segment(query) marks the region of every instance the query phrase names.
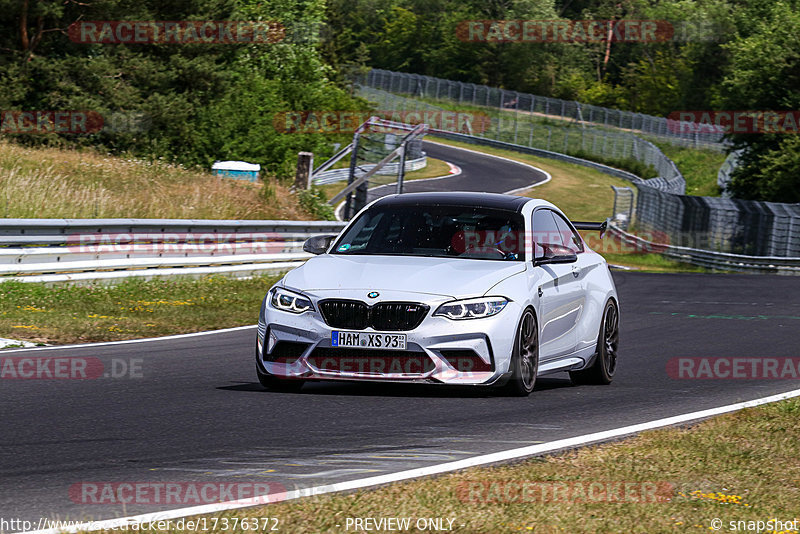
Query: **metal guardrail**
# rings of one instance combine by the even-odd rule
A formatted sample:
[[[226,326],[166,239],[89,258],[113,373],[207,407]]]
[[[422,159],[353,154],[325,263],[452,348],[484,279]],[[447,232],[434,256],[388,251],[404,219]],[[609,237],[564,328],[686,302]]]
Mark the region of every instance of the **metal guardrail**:
[[[129,277],[149,277],[183,275],[191,276],[220,273],[248,276],[260,272],[283,272],[301,264],[311,256],[301,250],[306,238],[316,235],[338,233],[345,225],[339,222],[224,220],[137,219],[8,219],[0,222],[0,280],[41,281],[50,282],[99,280]]]
[[[771,274],[800,275],[800,258],[760,256],[752,256],[710,251],[686,247],[651,242],[626,232],[612,223],[608,227],[609,234],[618,237],[626,244],[638,250],[658,253],[668,258],[685,263],[718,270]]]
[[[550,151],[539,148],[526,146],[493,139],[457,133],[436,131],[436,136],[446,139],[479,145],[492,147],[520,152],[555,160],[579,165],[591,168],[612,176],[633,182],[641,179],[640,177],[630,172],[612,167],[596,162],[557,152]]]
[[[628,234],[618,226],[609,225],[610,229],[625,237],[627,245],[637,246],[637,250],[646,250],[660,253],[675,260],[718,270],[788,274],[800,274],[800,257],[789,255],[787,257],[742,255],[681,246],[663,245],[647,241],[632,234]],[[507,149],[585,166],[612,176],[632,181],[636,186],[648,183],[632,173],[580,158],[536,148],[512,144],[507,142],[455,133],[436,133],[441,137],[481,145]]]
[[[238,276],[284,272],[302,264],[310,255],[301,251],[304,239],[313,235],[340,232],[345,223],[288,221],[136,220],[129,219],[83,220],[16,219],[0,225],[0,279],[34,282],[71,282],[112,281],[130,277],[199,276],[218,274]],[[750,256],[717,252],[651,242],[629,233],[610,222],[608,232],[636,250],[658,253],[678,261],[718,270],[763,273],[800,275],[800,258]],[[165,230],[168,228],[189,230],[185,233]],[[237,229],[256,230],[252,232],[228,231]]]
[[[640,133],[657,137],[673,144],[722,151],[727,147],[722,130],[711,131],[708,126],[626,111],[499,88],[415,74],[376,69],[372,69],[367,73],[358,77],[357,81],[362,85],[398,94],[407,94],[413,97],[452,102],[477,107],[493,108],[565,121],[571,121],[580,124]]]
[[[315,173],[312,177],[312,183],[315,185],[324,185],[342,181],[348,180],[350,171],[349,168],[339,168]],[[415,159],[407,160],[405,164],[405,172],[412,172],[424,168],[427,164],[427,156]],[[380,175],[397,175],[399,168],[399,162],[387,163],[383,168],[378,170],[375,174]],[[358,167],[362,171],[366,171],[371,170],[374,164],[365,164]]]
[[[173,219],[4,219],[0,224],[0,280],[14,280],[52,282],[113,280],[130,277],[197,276],[217,273],[240,276],[269,272],[282,272],[298,266],[311,256],[301,251],[304,240],[314,235],[339,233],[346,223],[321,221],[197,220]],[[612,224],[609,231],[637,249],[653,251],[679,261],[714,269],[785,274],[800,274],[800,257],[750,256],[648,242]],[[636,175],[581,158],[499,140],[454,133],[437,132],[442,136],[478,144],[511,149],[587,166],[608,174],[633,181],[638,185],[644,183]]]
[[[517,114],[513,120],[503,120],[502,116],[492,117],[476,135],[469,135],[459,132],[431,129],[429,133],[438,135],[460,134],[468,138],[499,142],[511,146],[523,147],[542,151],[549,154],[558,154],[563,157],[597,157],[602,160],[620,160],[633,159],[653,168],[659,176],[640,182],[653,189],[677,194],[685,194],[686,182],[676,165],[658,146],[627,131],[609,131],[591,127],[547,126],[537,122],[532,115]],[[373,102],[380,108],[387,110],[416,110],[420,108],[430,112],[433,106],[412,97],[397,95],[384,90],[358,85],[359,95]]]
[[[537,123],[529,109],[516,103],[511,106],[501,106],[495,97],[516,99],[517,93],[490,87],[489,106],[502,107],[507,113],[494,115],[486,128],[472,136],[461,136],[468,142],[502,147],[567,161],[585,158],[613,161],[630,158],[655,168],[658,177],[645,180],[626,176],[621,170],[617,176],[632,180],[636,189],[636,225],[643,230],[661,232],[670,236],[673,243],[687,247],[738,254],[773,257],[800,258],[800,204],[777,203],[724,198],[687,195],[685,179],[673,161],[651,142],[628,132],[585,127],[587,122],[578,120],[579,127]],[[375,71],[366,80],[367,86],[356,84],[361,95],[387,110],[431,110],[437,107],[421,99],[432,95],[423,87],[396,81],[414,79],[430,87],[464,88],[464,97],[459,96],[459,102],[470,103],[471,93],[461,83],[383,71]],[[726,180],[735,164],[732,155],[720,171],[721,180]],[[452,101],[454,96],[449,88],[447,94],[437,89],[434,95],[440,104],[444,97]],[[533,100],[540,97],[519,94]]]

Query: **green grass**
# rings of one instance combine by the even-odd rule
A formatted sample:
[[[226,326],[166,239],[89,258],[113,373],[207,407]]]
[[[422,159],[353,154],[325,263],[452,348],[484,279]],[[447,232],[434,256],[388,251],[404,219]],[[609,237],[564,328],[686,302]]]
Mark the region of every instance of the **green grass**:
[[[717,174],[725,160],[726,154],[710,150],[698,149],[677,146],[657,139],[649,139],[663,151],[665,155],[674,161],[686,180],[686,194],[697,196],[720,196],[720,190],[717,184]]]
[[[594,142],[592,134],[584,132],[582,126],[574,120],[525,111],[501,110],[497,108],[456,102],[448,99],[412,98],[401,95],[392,95],[394,105],[401,101],[406,109],[429,107],[433,106],[452,111],[481,113],[490,116],[495,122],[501,118],[500,128],[495,127],[483,134],[489,138],[555,151],[595,161],[632,172],[644,178],[656,177],[655,169],[631,158],[609,159],[593,154],[591,148],[601,148],[604,141],[600,138]],[[710,150],[677,146],[663,139],[636,131],[629,132],[653,142],[665,155],[674,161],[687,181],[687,194],[699,196],[719,196],[720,192],[716,183],[718,171],[725,159],[725,154]],[[616,127],[592,124],[590,131],[611,133],[621,131]]]
[[[103,155],[93,150],[70,150],[26,147],[0,139],[0,218],[146,218],[249,219],[280,219],[307,220],[312,217],[298,205],[296,196],[290,194],[287,187],[268,177],[265,181],[254,183],[214,176],[209,172],[187,169],[157,161],[148,161]]]
[[[496,467],[478,468],[346,494],[333,494],[216,514],[212,518],[277,517],[280,532],[343,533],[346,517],[453,518],[453,532],[478,534],[513,532],[562,533],[657,533],[711,532],[711,519],[720,517],[727,532],[729,521],[766,521],[773,517],[785,521],[800,518],[800,430],[800,401],[793,399],[708,419],[691,427],[653,430],[619,442],[599,445]],[[529,493],[529,502],[503,502],[503,493],[494,493],[494,501],[483,498],[489,491],[474,493],[472,500],[467,489],[478,482],[485,488],[501,488],[506,481],[542,483],[546,489],[557,484],[579,484],[627,482],[659,484],[661,489],[653,494],[664,498],[659,502],[609,502],[561,492],[561,500],[544,499],[539,492]]]
[[[615,144],[614,140],[604,140],[604,132],[610,132],[614,130],[593,127],[588,129],[575,121],[563,120],[524,111],[502,110],[480,106],[463,105],[447,101],[438,101],[437,105],[445,110],[487,116],[492,119],[492,126],[482,132],[478,130],[473,133],[491,139],[558,152],[601,163],[631,172],[643,178],[651,178],[657,176],[657,172],[654,168],[631,157],[604,157],[596,154],[605,144],[610,148]],[[416,99],[405,99],[403,101],[417,103]]]
[[[644,272],[709,272],[708,269],[690,264],[683,263],[674,261],[657,254],[649,253],[616,253],[602,252],[603,257],[607,260],[609,264],[629,267],[634,270]]]
[[[631,183],[579,165],[539,157],[513,151],[449,140],[429,136],[429,140],[444,144],[465,148],[530,164],[550,173],[553,179],[542,185],[533,187],[524,194],[531,197],[545,199],[555,204],[565,212],[568,217],[577,220],[603,220],[612,215],[614,195],[610,186],[630,187]]]
[[[262,276],[250,279],[237,279],[222,277],[209,277],[201,279],[144,280],[128,279],[117,285],[52,285],[7,281],[0,284],[0,337],[54,344],[122,340],[256,324],[260,304],[269,287],[280,277]]]

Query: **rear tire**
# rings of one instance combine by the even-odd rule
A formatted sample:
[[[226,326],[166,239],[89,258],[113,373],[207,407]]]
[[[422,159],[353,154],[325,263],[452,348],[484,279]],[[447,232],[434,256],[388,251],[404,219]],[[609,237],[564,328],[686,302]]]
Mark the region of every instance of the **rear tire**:
[[[616,370],[619,335],[619,315],[617,305],[613,300],[609,300],[606,305],[600,327],[595,359],[591,366],[583,370],[569,372],[573,384],[584,385],[582,384],[606,385],[612,382]]]
[[[533,312],[528,308],[523,314],[517,330],[510,366],[512,373],[511,379],[499,390],[506,395],[524,397],[529,395],[533,391],[538,371],[539,357],[538,326]]]

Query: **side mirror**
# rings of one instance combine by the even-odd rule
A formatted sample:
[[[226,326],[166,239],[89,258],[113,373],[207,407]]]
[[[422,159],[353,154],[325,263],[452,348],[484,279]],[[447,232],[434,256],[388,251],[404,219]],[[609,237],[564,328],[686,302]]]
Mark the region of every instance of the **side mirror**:
[[[306,240],[303,245],[303,251],[306,252],[317,255],[326,253],[331,243],[337,236],[335,235],[320,235],[318,236],[314,236]]]
[[[544,255],[535,259],[533,264],[535,265],[572,263],[577,261],[577,257],[576,253],[567,247],[555,244],[539,244],[544,250]]]

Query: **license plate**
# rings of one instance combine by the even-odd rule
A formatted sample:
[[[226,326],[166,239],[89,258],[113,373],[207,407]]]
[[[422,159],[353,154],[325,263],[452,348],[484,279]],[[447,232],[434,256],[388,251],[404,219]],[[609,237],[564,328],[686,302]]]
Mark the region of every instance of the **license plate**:
[[[337,331],[332,331],[331,344],[334,347],[349,348],[372,348],[394,350],[406,350],[406,334],[371,333],[363,332]]]

